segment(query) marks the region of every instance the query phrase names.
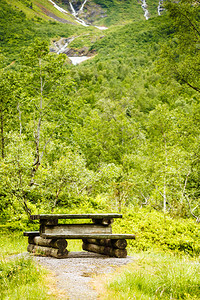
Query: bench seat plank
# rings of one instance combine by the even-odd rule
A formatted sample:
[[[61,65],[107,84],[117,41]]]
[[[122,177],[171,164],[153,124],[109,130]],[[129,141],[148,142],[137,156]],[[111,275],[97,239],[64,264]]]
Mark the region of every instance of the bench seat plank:
[[[31,214],[30,219],[35,220],[45,220],[62,219],[105,219],[118,218],[122,218],[122,214],[114,214],[110,213],[112,214],[46,214],[32,215]]]
[[[135,235],[133,234],[50,234],[42,233],[41,236],[45,238],[49,238],[53,239],[57,238],[70,239],[92,239],[90,238],[99,239],[135,239]]]

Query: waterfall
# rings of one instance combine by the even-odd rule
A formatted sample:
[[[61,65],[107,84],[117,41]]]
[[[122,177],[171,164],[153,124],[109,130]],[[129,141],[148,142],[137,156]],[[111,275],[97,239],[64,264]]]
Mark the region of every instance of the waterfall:
[[[161,16],[161,12],[164,11],[163,4],[163,0],[159,0],[158,9],[157,7],[158,13],[158,15]]]
[[[72,15],[74,15],[76,17],[78,14],[75,10],[70,0],[69,3],[69,4],[72,11]]]
[[[56,52],[58,54],[65,53],[71,61],[73,65],[76,65],[82,62],[91,58],[91,56],[70,56],[68,55],[70,48],[69,50],[68,46],[74,39],[79,37],[80,36],[75,36],[70,38],[64,39],[66,38],[61,38],[61,39],[53,43],[54,45],[54,49],[50,50],[52,52]]]
[[[64,53],[68,48],[67,48],[70,42],[71,43],[75,38],[79,37],[78,35],[77,37],[73,37],[65,39],[66,38],[61,38],[61,39],[53,43],[56,51],[52,51],[55,52],[58,54]]]
[[[109,27],[101,26],[93,26],[101,30],[107,30],[108,28]]]
[[[65,43],[63,47],[59,48],[59,51],[58,49],[57,54],[61,54],[62,53],[66,50],[69,43],[68,40],[66,44]]]
[[[82,4],[79,10],[80,11],[76,11],[71,1],[69,0],[69,4],[72,12],[72,14],[75,18],[77,22],[78,23],[84,26],[89,26],[89,24],[88,24],[83,20],[78,17],[79,12],[82,12],[84,7],[88,0],[83,0]],[[55,3],[51,0],[48,1],[51,2],[57,10],[58,10],[63,13],[67,14],[69,12],[60,7]],[[94,26],[97,28],[101,30],[104,30],[108,28],[106,27]],[[146,5],[146,3],[145,0],[142,1],[145,2]],[[147,14],[148,16],[148,12],[147,10]],[[148,18],[147,16],[146,19]],[[159,0],[161,1],[163,0]]]
[[[84,0],[84,1],[81,6],[79,12],[83,11],[84,5],[86,4],[87,0]]]
[[[83,9],[84,6],[87,1],[88,0],[85,0],[82,5],[80,9],[80,10],[76,12],[70,0],[69,3],[69,4],[72,11],[72,15],[76,18],[76,21],[80,24],[84,26],[89,26],[89,25],[85,23],[85,21],[79,18],[78,15],[78,14],[81,9]]]
[[[147,8],[148,6],[146,2],[146,0],[140,0],[142,1],[142,5],[141,5],[143,9],[144,13],[144,17],[146,18],[147,21],[149,18],[149,13]]]
[[[51,2],[56,9],[63,13],[68,14],[68,12],[62,8],[60,7],[55,3],[51,0],[48,1]]]

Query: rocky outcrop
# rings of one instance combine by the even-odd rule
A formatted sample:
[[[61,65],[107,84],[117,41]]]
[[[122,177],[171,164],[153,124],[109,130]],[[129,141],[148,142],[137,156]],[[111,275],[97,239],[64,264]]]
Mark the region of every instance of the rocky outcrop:
[[[72,49],[68,48],[62,53],[65,53],[67,56],[72,57],[77,57],[86,56],[90,57],[96,54],[96,51],[94,50],[90,50],[86,47],[84,47],[80,49]]]
[[[77,57],[86,56],[90,57],[96,54],[96,50],[89,50],[89,48],[87,47],[83,47],[79,49],[74,49],[69,47],[69,44],[77,37],[73,37],[69,38],[62,38],[59,40],[53,40],[50,48],[50,52],[54,52],[58,54],[63,53],[70,57]]]

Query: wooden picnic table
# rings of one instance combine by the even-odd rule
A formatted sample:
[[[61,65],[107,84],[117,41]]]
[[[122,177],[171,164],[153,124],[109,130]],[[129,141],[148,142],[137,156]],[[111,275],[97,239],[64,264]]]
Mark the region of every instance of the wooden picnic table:
[[[112,234],[112,224],[115,218],[122,218],[122,214],[117,214],[111,213],[113,214],[40,214],[31,216],[31,220],[39,220],[40,226],[40,230],[35,232],[25,232],[24,235],[29,237],[29,242],[28,251],[32,252],[39,249],[49,255],[57,257],[59,252],[57,249],[56,255],[49,254],[50,250],[49,247],[55,250],[54,248],[62,248],[60,252],[60,257],[66,257],[68,252],[66,254],[66,239],[83,239],[83,249],[85,250],[118,257],[126,257],[127,253],[126,248],[125,250],[127,244],[126,239],[135,239],[135,234]],[[78,220],[76,219],[84,220],[89,219],[89,222],[85,223],[81,223],[59,224],[59,220],[68,220]],[[65,254],[63,251],[64,248]]]

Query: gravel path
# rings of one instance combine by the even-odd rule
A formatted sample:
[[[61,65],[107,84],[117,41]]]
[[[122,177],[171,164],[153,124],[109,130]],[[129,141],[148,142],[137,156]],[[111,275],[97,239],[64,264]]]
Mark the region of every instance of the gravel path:
[[[96,291],[92,288],[92,283],[94,283],[94,275],[98,275],[103,274],[114,272],[116,268],[130,263],[133,259],[132,257],[122,258],[113,258],[105,256],[98,254],[87,252],[70,252],[68,258],[64,259],[58,259],[50,257],[34,257],[38,262],[48,269],[54,272],[56,278],[57,284],[57,289],[63,291],[67,295],[65,299],[74,300],[94,300],[98,299],[98,295]]]

